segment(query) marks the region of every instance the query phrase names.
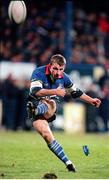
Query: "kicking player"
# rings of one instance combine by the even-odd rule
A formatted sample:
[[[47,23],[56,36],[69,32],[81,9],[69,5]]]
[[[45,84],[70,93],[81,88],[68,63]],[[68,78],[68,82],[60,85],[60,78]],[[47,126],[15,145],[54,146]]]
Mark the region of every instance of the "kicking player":
[[[72,162],[67,156],[59,142],[55,139],[49,126],[49,122],[55,120],[56,116],[56,110],[59,98],[61,98],[65,96],[66,92],[66,90],[71,93],[72,98],[79,98],[94,106],[99,107],[101,103],[101,101],[97,98],[93,98],[87,95],[78,88],[73,83],[68,76],[64,71],[65,70],[66,62],[65,58],[61,55],[60,54],[56,54],[51,57],[50,62],[51,63],[46,66],[42,66],[35,69],[32,75],[31,80],[29,98],[29,100],[27,104],[27,110],[29,118],[33,120],[32,121],[33,126],[46,142],[49,148],[66,166],[69,171],[76,172],[75,166]]]

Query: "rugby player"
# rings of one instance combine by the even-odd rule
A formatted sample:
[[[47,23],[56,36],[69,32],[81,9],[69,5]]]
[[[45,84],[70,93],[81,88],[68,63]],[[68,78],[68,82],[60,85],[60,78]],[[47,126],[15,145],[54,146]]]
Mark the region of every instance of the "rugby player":
[[[29,97],[28,101],[27,106],[28,117],[32,120],[32,125],[43,138],[46,142],[48,146],[48,147],[65,165],[67,167],[68,171],[75,172],[76,172],[76,169],[73,163],[68,157],[60,144],[55,138],[49,126],[49,122],[55,120],[56,116],[56,111],[59,100],[63,98],[66,94],[68,92],[71,94],[72,98],[79,98],[84,101],[94,106],[99,107],[101,103],[100,99],[91,97],[86,94],[75,85],[70,79],[68,75],[64,72],[66,64],[66,60],[62,55],[58,54],[51,56],[50,62],[48,65],[39,67],[34,70],[32,74],[31,79]]]

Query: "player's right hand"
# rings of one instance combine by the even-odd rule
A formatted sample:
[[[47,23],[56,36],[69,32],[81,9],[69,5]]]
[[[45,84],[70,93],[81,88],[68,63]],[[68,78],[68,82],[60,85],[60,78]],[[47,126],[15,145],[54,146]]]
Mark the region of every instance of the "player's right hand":
[[[59,96],[64,97],[66,93],[65,89],[63,89],[60,85],[56,90],[56,95]]]

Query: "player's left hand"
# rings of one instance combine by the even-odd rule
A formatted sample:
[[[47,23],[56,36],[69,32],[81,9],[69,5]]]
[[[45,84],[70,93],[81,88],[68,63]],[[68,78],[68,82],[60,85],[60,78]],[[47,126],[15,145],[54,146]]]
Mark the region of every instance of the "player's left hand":
[[[93,98],[92,103],[92,105],[96,106],[98,108],[100,106],[101,102],[101,100],[97,98]]]

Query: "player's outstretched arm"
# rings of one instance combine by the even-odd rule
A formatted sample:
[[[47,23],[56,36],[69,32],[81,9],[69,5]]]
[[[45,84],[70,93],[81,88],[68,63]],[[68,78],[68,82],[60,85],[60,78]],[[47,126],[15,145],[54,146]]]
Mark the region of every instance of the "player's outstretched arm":
[[[83,100],[88,103],[97,107],[98,108],[100,106],[101,102],[101,100],[97,98],[93,98],[84,93],[80,96],[81,101],[82,100]]]

